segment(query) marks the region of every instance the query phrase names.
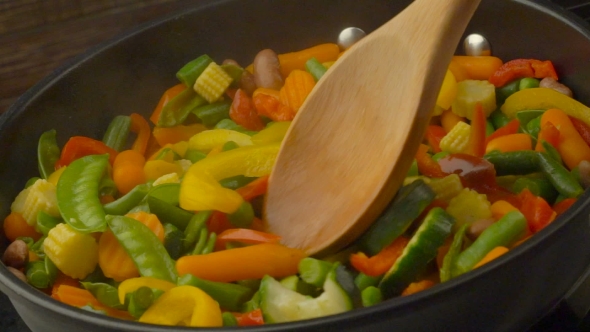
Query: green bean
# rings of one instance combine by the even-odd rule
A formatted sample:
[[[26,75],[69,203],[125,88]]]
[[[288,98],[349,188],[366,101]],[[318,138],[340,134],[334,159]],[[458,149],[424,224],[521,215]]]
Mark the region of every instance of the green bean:
[[[91,292],[98,301],[107,306],[116,309],[125,309],[125,305],[120,303],[118,295],[118,289],[110,284],[104,283],[81,282],[82,286],[87,290]]]
[[[125,148],[130,131],[131,125],[131,119],[129,116],[119,115],[115,116],[107,128],[102,140],[106,145],[110,147],[119,152]]]
[[[203,72],[207,67],[213,61],[208,55],[204,54],[193,60],[184,65],[176,74],[176,76],[180,82],[184,83],[188,87],[193,87],[197,79]]]
[[[50,287],[54,282],[57,277],[58,270],[54,263],[46,256],[43,260],[36,261],[28,263],[26,269],[26,275],[28,283],[35,287],[40,289],[44,289]]]
[[[536,140],[540,131],[540,129],[541,117],[537,117],[529,121],[524,128],[525,128],[527,133],[530,135]]]
[[[201,151],[196,150],[192,149],[187,149],[187,150],[184,156],[184,159],[190,160],[193,163],[195,163],[200,160],[204,159],[207,155],[207,154]]]
[[[229,114],[230,110],[231,102],[227,101],[221,101],[210,104],[207,104],[199,107],[193,110],[193,112],[200,121],[207,127],[213,127],[222,120],[229,119]]]
[[[571,173],[561,164],[544,152],[541,152],[538,159],[540,168],[559,193],[565,196],[575,198],[583,193],[583,189],[579,183]]]
[[[457,272],[453,271],[457,257],[460,253],[462,249],[464,237],[468,226],[468,224],[463,224],[455,234],[452,242],[447,253],[443,259],[443,264],[440,270],[440,278],[441,282],[447,281],[456,276]]]
[[[223,63],[220,67],[232,78],[232,82],[230,86],[233,88],[239,88],[239,84],[241,79],[244,72],[244,68],[240,67],[239,65],[228,63],[224,64]]]
[[[261,296],[259,292],[260,291],[256,291],[252,297],[251,298],[251,299],[244,303],[242,306],[241,312],[249,312],[260,308],[260,304]]]
[[[178,286],[187,285],[199,288],[216,300],[222,308],[232,311],[240,311],[240,309],[252,296],[254,292],[250,288],[237,284],[211,281],[198,278],[190,274],[186,274],[178,279]]]
[[[383,296],[380,289],[378,287],[372,286],[368,286],[368,287],[361,291],[361,295],[362,303],[363,307],[368,307],[381,303],[383,299]]]
[[[147,198],[147,202],[150,212],[156,215],[161,222],[166,223],[170,223],[177,227],[180,230],[184,231],[189,223],[194,214],[171,204],[156,198],[148,195]]]
[[[194,215],[189,222],[184,232],[183,248],[186,253],[188,251],[195,246],[200,235],[201,229],[205,229],[207,232],[205,223],[209,218],[212,212],[207,210],[205,211],[200,211],[195,214]]]
[[[301,260],[298,266],[298,269],[301,279],[306,282],[317,287],[322,287],[328,274],[333,268],[333,264],[328,262],[313,258],[307,257]]]
[[[409,177],[415,176],[419,176],[418,165],[416,160],[414,159],[406,176]]]
[[[512,192],[519,193],[526,188],[532,192],[535,196],[539,196],[543,198],[548,202],[552,202],[557,198],[558,193],[553,185],[545,176],[539,177],[526,176],[524,177],[519,177],[514,183],[511,188]]]
[[[526,78],[522,78],[519,83],[519,90],[522,90],[532,88],[538,88],[540,84],[539,80],[534,78],[530,78],[528,77]]]
[[[498,176],[509,175],[520,175],[533,173],[539,171],[538,153],[534,151],[515,151],[505,152],[493,151],[484,155],[484,158],[493,164]]]
[[[504,126],[510,122],[511,120],[510,118],[498,109],[494,111],[490,114],[489,119],[492,123],[496,130]],[[497,104],[500,105],[502,104]]]
[[[255,131],[250,131],[237,124],[233,121],[230,119],[223,119],[216,124],[214,128],[217,129],[227,129],[237,131],[251,136],[259,132]]]
[[[148,309],[155,300],[153,290],[146,286],[142,286],[133,292],[126,295],[126,299],[125,303],[128,311],[133,317],[138,318]]]
[[[311,57],[305,64],[306,69],[313,77],[316,82],[327,72],[327,68],[314,57]]]
[[[214,251],[217,238],[217,234],[215,232],[211,232],[209,235],[209,237],[205,246],[201,251],[201,254],[208,254]]]
[[[103,205],[104,210],[106,214],[115,215],[123,215],[127,213],[136,206],[145,198],[148,193],[150,189],[150,184],[139,184],[126,194],[114,201]]]
[[[509,96],[518,91],[519,91],[520,82],[520,78],[507,84],[500,88],[496,88],[496,92],[497,106],[501,106]]]
[[[177,259],[181,257],[183,250],[182,240],[184,235],[184,233],[177,228],[177,227],[170,223],[164,223],[164,246],[166,250],[172,259]]]
[[[207,244],[208,232],[209,234],[207,227],[202,227],[199,232],[198,239],[193,249],[191,254],[194,255],[200,255]]]
[[[39,139],[37,152],[39,173],[43,179],[47,179],[55,170],[55,164],[60,157],[60,150],[57,144],[56,134],[56,130],[52,129],[43,133]]]
[[[541,144],[547,154],[560,164],[564,164],[562,160],[561,155],[557,149],[552,145],[546,141],[542,140]]]
[[[180,185],[179,183],[165,183],[152,187],[149,192],[148,195],[166,202],[172,205],[177,206],[179,205]]]
[[[229,327],[238,326],[238,322],[236,318],[232,313],[228,312],[224,312],[223,311],[222,316],[223,327]]]
[[[486,137],[490,136],[495,130],[493,123],[488,119],[486,119],[486,127],[485,129],[486,133]]]
[[[383,276],[369,276],[361,272],[356,276],[354,281],[357,288],[361,291],[370,286],[377,286],[380,281],[382,277]]]
[[[207,103],[205,99],[199,95],[191,88],[187,88],[169,101],[162,109],[158,122],[158,126],[163,127],[171,127],[181,125],[192,111],[198,107]]]

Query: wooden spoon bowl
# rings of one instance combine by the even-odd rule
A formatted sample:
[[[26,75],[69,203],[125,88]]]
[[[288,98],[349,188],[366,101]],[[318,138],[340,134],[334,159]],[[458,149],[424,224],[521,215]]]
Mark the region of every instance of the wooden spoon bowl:
[[[445,72],[462,34],[479,4],[480,0],[416,0],[401,13],[349,49],[318,83],[299,111],[285,138],[270,179],[265,210],[265,217],[269,231],[281,236],[284,245],[304,249],[309,254],[327,254],[348,245],[363,233],[379,215],[398,190],[408,170],[428,124]]]

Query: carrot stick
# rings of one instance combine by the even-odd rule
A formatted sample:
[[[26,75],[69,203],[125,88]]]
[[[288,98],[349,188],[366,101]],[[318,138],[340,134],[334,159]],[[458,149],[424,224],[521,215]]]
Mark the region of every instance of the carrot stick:
[[[401,294],[401,296],[405,296],[409,295],[414,294],[427,289],[435,285],[435,283],[431,280],[426,279],[420,281],[411,283]]]
[[[316,58],[321,63],[330,61],[334,61],[337,59],[340,52],[338,45],[331,43],[325,43],[295,52],[280,54],[278,56],[283,77],[287,77],[292,71],[297,69],[301,70],[305,70],[305,63],[312,58]]]
[[[135,150],[123,150],[117,156],[113,164],[113,179],[118,191],[123,195],[129,192],[136,186],[146,182],[146,177],[143,169],[146,161],[144,155]]]
[[[501,67],[503,63],[501,59],[491,56],[454,56],[451,62],[456,64],[463,68],[467,74],[468,79],[479,80],[488,80],[497,69]]]
[[[164,92],[159,101],[151,116],[150,117],[150,121],[155,125],[157,125],[161,112],[163,108],[170,100],[183,91],[187,88],[182,82],[170,88]]]
[[[37,232],[33,226],[29,225],[22,215],[20,213],[12,212],[4,219],[3,227],[4,233],[7,239],[11,241],[15,241],[19,237],[31,237],[36,241],[41,238],[41,234]]]
[[[517,133],[498,137],[492,140],[487,144],[486,149],[486,153],[496,150],[503,152],[516,151],[528,150],[532,150],[532,141],[530,135],[522,133]]]
[[[127,311],[117,310],[104,305],[95,298],[90,291],[76,287],[71,286],[66,284],[62,284],[56,288],[56,290],[52,295],[53,298],[63,303],[80,308],[89,305],[95,310],[104,311],[109,316],[118,318],[131,320],[132,316]]]
[[[145,154],[151,134],[151,130],[149,125],[145,118],[137,113],[133,113],[130,115],[131,121],[131,131],[137,134],[136,140],[133,142],[132,149],[137,151],[143,155]]]
[[[276,278],[284,277],[298,273],[298,264],[306,255],[304,251],[283,246],[279,244],[258,244],[249,246],[238,248],[214,252],[209,254],[184,256],[178,259],[176,263],[176,268],[180,276],[187,274],[191,274],[199,278],[207,280],[223,282],[231,282],[246,279],[260,279],[265,275],[269,275]]]
[[[509,249],[505,247],[501,246],[498,246],[493,249],[484,256],[473,268],[477,268],[499,257],[509,251]]]
[[[557,148],[565,164],[570,170],[578,166],[581,161],[585,160],[590,161],[590,148],[575,128],[566,113],[558,109],[549,109],[541,116],[541,129],[546,123],[550,122],[558,129],[561,135],[561,138]]]
[[[269,175],[267,175],[258,178],[255,180],[240,188],[236,189],[236,192],[241,195],[244,200],[249,201],[253,199],[266,193],[268,187],[268,183]]]

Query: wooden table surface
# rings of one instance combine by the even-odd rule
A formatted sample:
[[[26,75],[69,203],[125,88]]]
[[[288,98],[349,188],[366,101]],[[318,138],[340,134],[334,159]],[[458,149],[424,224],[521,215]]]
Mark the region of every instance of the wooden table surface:
[[[49,73],[72,57],[103,41],[107,40],[140,24],[183,9],[199,0],[0,0],[0,114],[4,111],[25,91]],[[557,3],[571,10],[583,18],[590,21],[590,0],[553,0]]]

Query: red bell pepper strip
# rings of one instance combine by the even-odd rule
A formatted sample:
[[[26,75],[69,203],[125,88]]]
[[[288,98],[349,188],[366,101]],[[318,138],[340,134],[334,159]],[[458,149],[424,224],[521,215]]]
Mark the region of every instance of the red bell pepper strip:
[[[238,323],[238,326],[253,326],[264,325],[264,321],[261,309],[260,308],[249,312],[243,313],[238,313],[232,312]]]
[[[429,149],[428,145],[421,144],[415,156],[417,163],[419,172],[423,175],[430,177],[434,177],[439,178],[445,177],[448,173],[443,172],[439,164],[427,153]]]
[[[447,132],[446,131],[442,126],[434,125],[429,125],[426,132],[426,138],[428,142],[434,153],[438,153],[442,151],[440,147],[440,142],[444,136],[446,136]]]
[[[527,77],[536,78],[540,78],[551,77],[558,81],[558,76],[551,61],[544,61],[533,59],[515,59],[505,63],[493,73],[489,80],[495,87],[501,87],[515,79]]]
[[[215,248],[219,250],[225,249],[228,242],[238,242],[244,244],[276,243],[277,243],[281,240],[280,236],[270,233],[244,228],[235,228],[231,229],[228,229],[220,233],[217,237]]]
[[[146,121],[144,117],[137,113],[132,113],[130,116],[131,120],[131,124],[130,128],[137,136],[131,148],[143,155],[145,154],[151,134],[151,129],[148,122]]]
[[[566,198],[553,205],[553,210],[557,213],[555,214],[559,215],[563,213],[571,207],[577,200],[577,198]]]
[[[278,98],[262,93],[257,93],[253,98],[253,102],[257,112],[259,115],[267,117],[274,121],[290,121],[294,119],[295,114],[294,110],[290,107],[281,103]]]
[[[542,144],[543,140],[550,144],[557,149],[560,143],[560,133],[558,129],[550,122],[546,122],[548,123],[543,124],[538,134],[537,143],[534,151],[544,152],[545,150]]]
[[[578,132],[585,142],[590,146],[590,126],[584,122],[575,117],[569,116],[570,119],[574,127]]]
[[[102,142],[85,136],[72,136],[62,149],[60,158],[56,163],[55,168],[57,169],[68,165],[75,160],[88,155],[109,154],[109,163],[112,165],[117,154],[117,151],[109,147]]]
[[[515,134],[518,132],[520,125],[520,121],[517,119],[513,119],[503,127],[499,128],[486,138],[485,143],[486,145],[492,140],[498,137],[499,137],[511,134]]]
[[[522,203],[520,210],[526,218],[528,223],[529,229],[532,233],[536,233],[546,226],[552,221],[554,220],[557,214],[545,200],[541,197],[536,196],[526,189],[519,194]]]
[[[207,222],[207,227],[209,231],[214,233],[219,234],[225,231],[234,227],[227,218],[227,214],[219,211],[213,211]]]
[[[156,107],[150,117],[150,121],[155,125],[157,125],[161,112],[163,108],[168,102],[179,94],[187,88],[182,82],[170,88],[164,92],[159,101]]]
[[[370,276],[376,277],[381,275],[388,271],[403,251],[409,241],[407,237],[400,236],[389,245],[375,255],[369,258],[365,254],[361,252],[351,255],[350,262],[356,270]]]
[[[263,129],[265,125],[264,124],[255,109],[252,101],[245,91],[239,88],[236,92],[230,108],[229,116],[234,122],[249,130],[257,131]]]
[[[236,189],[236,192],[241,195],[244,200],[249,201],[253,199],[266,193],[268,187],[268,183],[269,175],[267,175],[258,178],[244,186]]]
[[[486,142],[486,118],[481,103],[477,103],[475,108],[471,122],[471,129],[468,146],[468,153],[474,156],[478,157],[482,157],[485,153],[487,143]]]

